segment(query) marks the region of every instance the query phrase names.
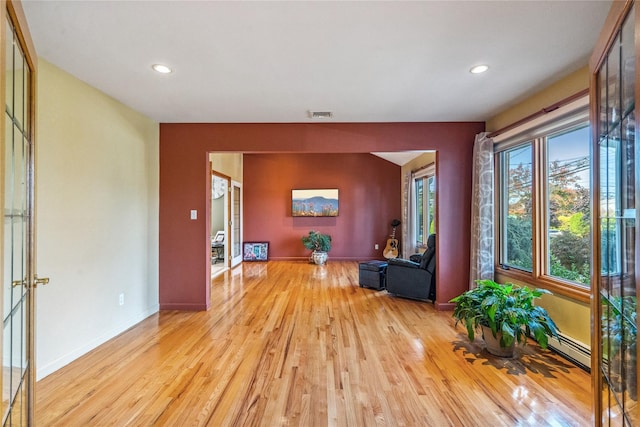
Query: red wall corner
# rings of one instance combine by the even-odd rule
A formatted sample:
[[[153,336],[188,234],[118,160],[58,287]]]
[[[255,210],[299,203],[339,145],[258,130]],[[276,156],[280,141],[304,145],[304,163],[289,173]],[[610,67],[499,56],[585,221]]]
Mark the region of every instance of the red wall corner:
[[[301,244],[301,237],[311,230],[317,230],[332,236],[331,258],[337,260],[383,259],[382,252],[391,229],[389,225],[392,219],[401,217],[401,167],[368,153],[321,154],[293,153],[276,154],[245,154],[243,158],[244,221],[244,237],[246,241],[270,241],[269,258],[273,260],[308,259],[309,251]],[[339,192],[339,215],[335,217],[291,217],[291,189],[337,188]],[[377,242],[379,250],[373,249]]]

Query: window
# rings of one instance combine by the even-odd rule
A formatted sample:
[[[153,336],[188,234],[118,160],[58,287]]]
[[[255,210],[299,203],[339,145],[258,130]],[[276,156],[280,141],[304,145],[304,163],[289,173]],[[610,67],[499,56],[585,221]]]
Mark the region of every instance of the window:
[[[590,279],[591,215],[590,180],[590,139],[586,108],[580,108],[576,113],[562,115],[557,121],[546,122],[525,131],[515,132],[520,135],[497,142],[496,155],[498,178],[498,229],[499,235],[498,260],[503,273],[534,284],[544,285],[562,293],[568,289],[573,296],[577,292],[587,297]]]
[[[435,199],[435,195],[436,187],[435,189],[436,180],[435,176],[431,176],[427,178],[427,187],[426,208],[425,210],[427,214],[425,225],[427,225],[428,235],[435,233],[435,206],[436,202]]]
[[[590,281],[590,243],[591,239],[590,226],[591,216],[590,212],[589,171],[590,166],[589,143],[589,129],[587,125],[547,137],[546,179],[547,187],[546,198],[548,232],[546,236],[549,250],[547,260],[551,276],[572,281],[588,286]]]
[[[424,174],[414,177],[414,208],[413,217],[415,245],[415,250],[425,247],[427,239],[430,234],[435,233],[435,224],[436,200],[435,196],[436,190],[436,178],[434,174],[435,168],[431,167],[426,169]]]
[[[424,207],[424,178],[419,178],[414,180],[415,192],[415,225],[416,223],[415,231],[415,236],[416,246],[421,246],[425,240],[424,225],[425,221],[424,216],[425,216]]]
[[[531,142],[504,152],[503,186],[504,190],[503,199],[504,241],[504,265],[519,268],[526,271],[532,272],[532,202],[533,187],[532,172],[532,146]]]

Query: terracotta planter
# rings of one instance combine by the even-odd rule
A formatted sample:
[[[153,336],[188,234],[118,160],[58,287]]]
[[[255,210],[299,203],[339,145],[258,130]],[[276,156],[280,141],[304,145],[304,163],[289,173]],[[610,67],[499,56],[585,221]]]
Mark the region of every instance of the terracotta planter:
[[[498,332],[494,338],[491,328],[481,325],[482,329],[483,338],[485,342],[487,350],[491,354],[500,357],[508,358],[512,358],[514,356],[515,340],[510,347],[500,347],[501,332]]]

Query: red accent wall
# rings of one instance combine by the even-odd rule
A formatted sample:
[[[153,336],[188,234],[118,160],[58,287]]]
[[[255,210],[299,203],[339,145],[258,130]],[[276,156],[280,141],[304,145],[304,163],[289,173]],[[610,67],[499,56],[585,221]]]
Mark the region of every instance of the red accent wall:
[[[269,259],[308,259],[309,251],[301,244],[301,237],[312,229],[332,235],[332,248],[329,255],[332,260],[345,260],[383,259],[382,252],[391,229],[389,224],[393,218],[401,218],[401,167],[370,154],[247,154],[243,155],[244,231],[244,241],[270,241]],[[291,217],[291,189],[334,188],[339,189],[339,217]],[[379,244],[379,251],[374,249],[375,243]],[[400,235],[402,229],[398,228],[396,237]]]
[[[454,123],[340,123],[318,124],[160,124],[160,243],[159,264],[161,309],[205,310],[210,306],[209,247],[209,207],[210,188],[208,152],[281,153],[327,153],[342,154],[365,153],[380,151],[437,150],[436,172],[437,176],[438,231],[437,309],[451,308],[447,301],[468,288],[469,272],[470,209],[472,152],[474,135],[484,130],[484,123],[478,122]],[[245,223],[250,224],[252,213],[244,206]],[[198,209],[198,220],[189,220],[189,214],[192,209]],[[338,257],[346,249],[338,247],[329,255]],[[380,215],[375,212],[361,212],[361,218]],[[251,191],[244,182],[243,192]],[[252,171],[245,169],[245,176]]]

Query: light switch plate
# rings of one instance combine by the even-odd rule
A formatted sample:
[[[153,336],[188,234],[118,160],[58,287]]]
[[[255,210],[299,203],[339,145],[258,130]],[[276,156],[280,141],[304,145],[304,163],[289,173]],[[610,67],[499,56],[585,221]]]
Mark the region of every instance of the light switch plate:
[[[191,220],[196,220],[197,218],[197,210],[191,210],[190,215]]]

